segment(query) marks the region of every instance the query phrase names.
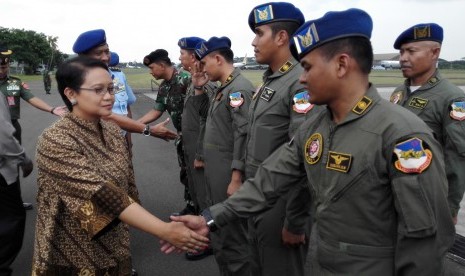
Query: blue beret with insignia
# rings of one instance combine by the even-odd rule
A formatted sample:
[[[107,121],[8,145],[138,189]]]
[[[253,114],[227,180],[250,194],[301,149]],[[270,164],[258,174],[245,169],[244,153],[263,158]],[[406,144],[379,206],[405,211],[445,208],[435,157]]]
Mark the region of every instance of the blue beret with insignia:
[[[118,65],[119,63],[119,55],[115,52],[111,52],[110,54],[110,58],[109,67],[113,67]]]
[[[418,41],[434,41],[442,43],[443,39],[443,28],[435,23],[424,23],[418,24],[413,26],[402,32],[396,40],[394,44],[394,49],[400,49],[401,45],[406,43]]]
[[[341,38],[352,37],[364,37],[370,40],[373,27],[373,23],[371,17],[363,10],[353,8],[343,11],[332,11],[327,13],[322,17],[318,19],[307,21],[294,33],[293,38],[290,44],[291,52],[297,60],[301,58],[314,49],[324,44]]]
[[[205,56],[214,51],[224,49],[230,49],[231,45],[231,40],[227,37],[212,37],[207,41],[205,41],[197,44],[195,49],[196,57],[200,60],[204,58]]]
[[[73,51],[77,54],[81,54],[86,52],[96,47],[101,45],[106,44],[106,35],[104,30],[102,29],[99,29],[95,30],[91,30],[83,33],[79,35],[75,42],[73,46]]]
[[[299,26],[303,24],[305,20],[303,13],[291,3],[283,2],[271,2],[269,3],[262,4],[253,8],[249,15],[248,23],[252,31],[258,26],[275,22],[296,22]]]
[[[204,39],[197,37],[184,37],[180,39],[179,38],[178,45],[181,49],[190,50],[195,50],[196,45],[200,43],[205,41]]]

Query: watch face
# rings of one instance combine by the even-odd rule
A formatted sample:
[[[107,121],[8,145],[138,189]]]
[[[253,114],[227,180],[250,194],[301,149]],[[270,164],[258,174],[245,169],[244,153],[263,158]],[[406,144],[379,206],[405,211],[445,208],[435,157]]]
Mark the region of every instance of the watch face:
[[[144,128],[143,133],[145,136],[149,136],[150,134],[150,129],[149,125],[148,125]]]

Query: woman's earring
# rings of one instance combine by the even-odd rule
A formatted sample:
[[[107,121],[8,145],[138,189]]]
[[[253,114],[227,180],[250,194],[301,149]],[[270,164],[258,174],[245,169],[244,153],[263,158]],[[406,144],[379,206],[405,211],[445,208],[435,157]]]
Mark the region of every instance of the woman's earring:
[[[71,106],[72,104],[73,106],[77,104],[77,103],[76,99],[70,99]]]

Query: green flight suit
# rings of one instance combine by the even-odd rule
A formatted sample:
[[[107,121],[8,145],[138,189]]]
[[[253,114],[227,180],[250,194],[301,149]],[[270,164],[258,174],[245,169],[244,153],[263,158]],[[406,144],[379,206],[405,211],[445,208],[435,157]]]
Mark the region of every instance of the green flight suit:
[[[154,109],[163,112],[168,111],[171,118],[171,120],[179,135],[175,142],[177,152],[178,162],[181,169],[180,172],[180,181],[184,186],[184,198],[187,204],[193,207],[195,205],[189,192],[189,187],[186,164],[184,157],[182,137],[182,125],[181,123],[184,104],[184,100],[186,96],[186,91],[191,81],[191,75],[186,71],[177,71],[175,70],[170,80],[165,80],[160,84],[156,100],[155,101]]]
[[[204,86],[204,93],[199,95],[195,95],[194,85],[191,83],[186,92],[186,97],[185,97],[181,123],[182,127],[183,145],[189,185],[189,192],[198,210],[202,210],[209,206],[208,202],[204,171],[203,169],[195,169],[193,165],[195,160],[203,161],[203,144],[205,125],[208,109],[210,99],[217,86],[210,82]]]
[[[244,172],[245,147],[248,119],[248,110],[254,88],[251,82],[242,75],[237,67],[228,78],[225,83],[221,85],[215,93],[210,104],[205,130],[204,145],[205,174],[209,196],[212,203],[218,203],[228,199],[227,190],[234,169]],[[241,220],[237,223],[232,224],[211,235],[212,246],[221,275],[250,275],[250,257],[247,236],[247,220]]]
[[[307,113],[313,113],[318,107],[311,105],[307,102],[301,105],[293,98],[309,94],[298,80],[302,72],[302,66],[293,58],[284,64],[278,71],[274,72],[270,70],[266,71],[263,77],[263,84],[254,96],[249,113],[249,126],[246,159],[246,179],[254,177],[259,165],[279,147],[290,140],[296,130],[305,119]],[[308,250],[308,239],[304,245],[293,247],[283,246],[282,237],[282,230],[283,226],[295,235],[305,233],[308,238],[310,231],[310,217],[308,213],[302,213],[291,205],[305,202],[310,203],[310,192],[303,186],[297,186],[287,194],[282,196],[272,209],[249,219],[249,234],[252,257],[253,275],[285,275],[290,276],[304,274],[304,266]]]
[[[21,143],[21,127],[18,121],[20,118],[20,108],[21,98],[26,101],[28,101],[35,97],[29,90],[29,86],[18,78],[13,76],[9,76],[4,80],[0,82],[0,90],[6,98],[6,101],[9,107],[10,111],[11,119],[12,123],[16,130],[14,134],[15,138]]]
[[[452,216],[457,216],[465,189],[465,112],[464,108],[465,100],[465,94],[461,89],[442,77],[438,70],[427,82],[414,92],[410,92],[410,84],[408,79],[392,93],[390,100],[395,103],[401,105],[414,113],[422,119],[433,131],[434,136],[442,146],[445,160],[445,165],[449,187],[448,198]],[[453,104],[459,110],[454,112]]]
[[[329,109],[307,120],[297,132],[294,140],[274,152],[260,167],[254,179],[247,180],[241,189],[223,203],[210,207],[210,211],[218,227],[233,222],[235,218],[261,212],[277,201],[280,196],[297,185],[302,185],[301,178],[306,176],[312,193],[313,215],[318,233],[316,248],[317,255],[312,259],[314,275],[371,275],[436,276],[442,274],[445,254],[453,242],[455,232],[447,202],[447,183],[441,147],[426,124],[410,112],[381,98],[372,86],[341,123],[334,123]]]

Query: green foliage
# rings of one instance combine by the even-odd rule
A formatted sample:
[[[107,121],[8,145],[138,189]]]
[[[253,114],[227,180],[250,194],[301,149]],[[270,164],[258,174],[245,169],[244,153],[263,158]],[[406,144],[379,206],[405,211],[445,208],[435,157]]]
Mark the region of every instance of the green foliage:
[[[13,51],[12,60],[25,64],[25,70],[26,74],[30,74],[34,73],[37,67],[42,63],[46,64],[52,69],[59,64],[65,59],[65,55],[58,50],[56,44],[58,37],[48,36],[42,33],[38,33],[34,31],[21,29],[11,29],[0,27],[0,39],[7,47]]]

